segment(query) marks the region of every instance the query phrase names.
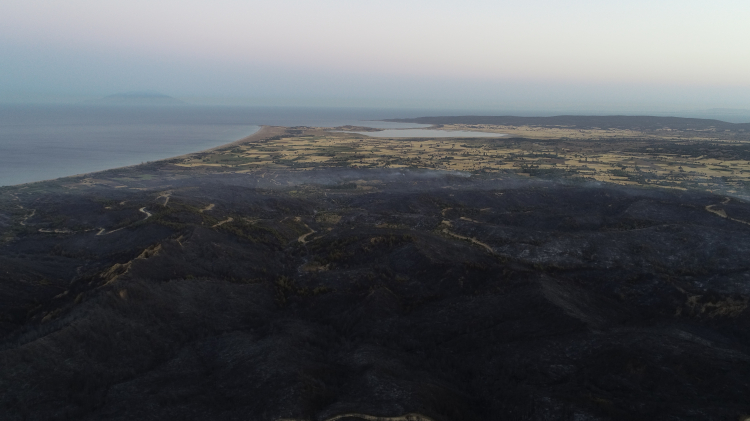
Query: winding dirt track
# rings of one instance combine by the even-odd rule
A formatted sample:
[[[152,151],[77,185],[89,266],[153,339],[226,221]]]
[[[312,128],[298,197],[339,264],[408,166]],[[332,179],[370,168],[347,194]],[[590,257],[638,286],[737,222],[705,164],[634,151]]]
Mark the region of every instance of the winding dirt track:
[[[36,209],[33,209],[31,213],[32,214],[27,215],[21,222],[20,220],[20,225],[25,226],[26,226],[26,221],[35,215]]]
[[[44,233],[70,234],[77,232],[66,229],[56,229],[52,230],[48,229],[40,229],[37,231]],[[127,227],[122,227],[113,231],[108,231],[104,228],[99,228],[99,231],[94,235],[98,236],[111,234]],[[138,211],[146,215],[145,216],[142,221],[149,219],[153,214],[147,210],[146,207],[142,207]],[[32,213],[25,217],[20,223],[21,225],[26,226],[26,221],[35,215],[36,210],[33,210]],[[233,221],[233,218],[230,218],[224,221],[220,222],[216,225],[214,227],[221,225],[225,223]],[[158,196],[166,198],[164,205],[165,207],[169,200],[169,195]],[[209,206],[213,209],[213,204]]]
[[[446,234],[463,240],[467,240],[486,249],[491,253],[495,253],[491,246],[476,239],[475,238],[463,236],[452,232],[447,228],[442,228],[442,232]],[[448,221],[443,221],[442,224],[448,226],[446,227],[450,227],[453,225]]]
[[[167,206],[171,196],[171,191],[170,193],[166,193],[156,197],[156,199],[163,198],[161,197],[165,198],[165,202],[164,202],[163,206]]]
[[[233,217],[229,217],[225,220],[221,221],[216,224],[211,227],[214,228],[215,228],[224,224],[227,223],[234,221]]]
[[[121,228],[107,232],[105,228],[100,228],[99,232],[97,232],[96,236],[107,235],[121,230],[127,227],[121,227]],[[142,221],[146,220],[152,216],[152,213],[146,210],[146,207],[143,207],[139,209],[140,212],[145,214],[146,215],[144,219]]]
[[[55,230],[49,229],[39,229],[38,232],[45,233],[67,234],[69,234],[74,233],[75,232],[67,229],[53,229]]]
[[[736,222],[748,225],[750,225],[750,222],[745,221],[729,217],[723,209],[715,209],[716,204],[712,205],[705,206],[705,210],[709,212],[717,215],[723,218]],[[722,205],[726,205],[731,199],[728,197],[721,202]]]
[[[316,231],[309,227],[307,224],[303,223],[304,224],[306,228],[310,230],[311,231],[298,237],[298,241],[303,244],[306,244],[306,238],[311,235],[315,233]],[[300,218],[295,218],[298,220],[297,221],[301,222]]]

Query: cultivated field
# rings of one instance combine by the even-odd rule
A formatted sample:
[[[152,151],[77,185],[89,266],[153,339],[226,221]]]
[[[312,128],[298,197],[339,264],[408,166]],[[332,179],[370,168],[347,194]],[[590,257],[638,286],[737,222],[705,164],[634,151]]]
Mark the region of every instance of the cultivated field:
[[[260,169],[283,169],[304,170],[323,167],[432,169],[478,173],[514,173],[522,176],[594,180],[624,185],[650,185],[671,188],[693,188],[737,194],[741,194],[750,183],[750,140],[735,136],[724,136],[720,133],[672,130],[644,131],[613,129],[599,129],[583,130],[554,127],[463,125],[442,125],[449,130],[477,130],[511,134],[504,138],[377,138],[357,133],[318,128],[277,130],[277,135],[261,139],[235,143],[231,146],[203,153],[186,156],[171,162],[180,167],[214,169],[224,172],[254,172]]]

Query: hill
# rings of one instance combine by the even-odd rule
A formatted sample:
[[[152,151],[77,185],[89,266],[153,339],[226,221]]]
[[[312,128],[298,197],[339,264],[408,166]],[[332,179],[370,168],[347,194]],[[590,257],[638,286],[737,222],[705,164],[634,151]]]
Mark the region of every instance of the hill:
[[[6,420],[192,419],[323,420],[350,412],[388,418],[414,412],[432,420],[547,419],[627,420],[638,419],[739,419],[750,411],[750,322],[747,253],[750,248],[749,204],[702,192],[627,188],[615,185],[567,184],[505,176],[462,176],[448,172],[384,169],[265,170],[252,174],[201,174],[174,178],[154,165],[99,173],[96,178],[65,180],[0,190],[0,239],[0,359],[1,406]]]
[[[718,131],[750,131],[750,123],[732,123],[711,119],[649,116],[590,116],[560,115],[562,116],[544,117],[492,116],[449,116],[423,117],[404,119],[389,119],[384,121],[440,125],[446,124],[487,125],[530,126],[553,126],[586,129],[657,130],[661,130],[666,128],[674,130],[705,130],[714,129]]]

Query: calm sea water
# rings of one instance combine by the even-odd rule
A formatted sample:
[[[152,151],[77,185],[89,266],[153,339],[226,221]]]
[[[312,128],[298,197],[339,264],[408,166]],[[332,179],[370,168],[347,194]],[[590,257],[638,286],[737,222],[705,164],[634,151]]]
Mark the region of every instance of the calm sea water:
[[[416,128],[425,125],[390,123],[369,120],[400,117],[404,118],[430,115],[435,110],[360,109],[265,107],[201,107],[197,106],[165,107],[22,106],[5,106],[0,106],[0,186],[19,184],[137,164],[203,150],[234,141],[254,133],[260,125],[336,127],[346,124],[382,128]]]

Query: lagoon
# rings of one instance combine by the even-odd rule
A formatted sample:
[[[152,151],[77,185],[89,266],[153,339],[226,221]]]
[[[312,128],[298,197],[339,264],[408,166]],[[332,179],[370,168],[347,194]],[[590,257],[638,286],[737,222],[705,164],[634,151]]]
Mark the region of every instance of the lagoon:
[[[499,137],[507,136],[506,134],[485,132],[463,131],[452,131],[433,129],[390,129],[374,132],[355,132],[373,137],[390,138],[476,138]]]

